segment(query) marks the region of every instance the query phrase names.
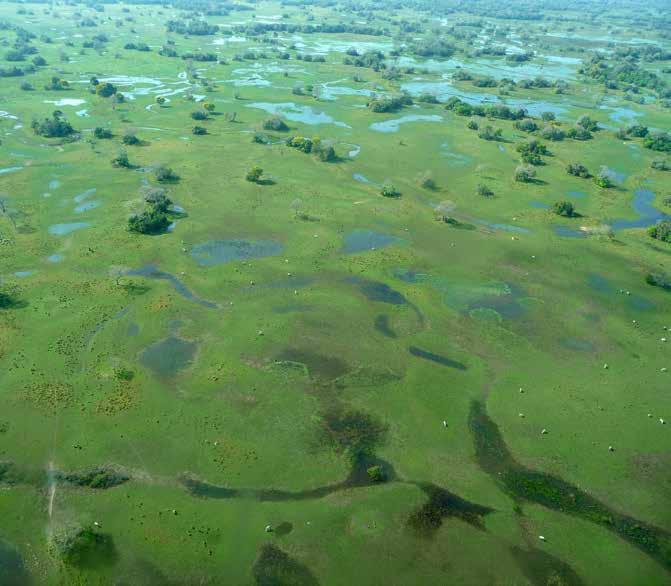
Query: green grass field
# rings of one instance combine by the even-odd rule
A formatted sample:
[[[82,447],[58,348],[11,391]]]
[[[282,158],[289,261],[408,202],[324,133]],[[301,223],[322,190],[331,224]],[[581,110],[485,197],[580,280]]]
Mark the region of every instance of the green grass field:
[[[417,8],[341,12],[338,5],[261,3],[203,17],[221,30],[209,36],[166,31],[166,21],[191,18],[178,8],[151,4],[0,4],[0,59],[27,30],[46,64],[22,76],[0,78],[0,289],[9,300],[0,310],[0,585],[50,584],[259,584],[663,585],[671,575],[671,403],[671,293],[646,283],[648,273],[671,275],[671,244],[650,237],[647,229],[670,215],[671,173],[650,166],[670,156],[613,132],[632,123],[668,130],[671,117],[661,98],[637,103],[578,72],[592,51],[653,41],[669,52],[668,30],[625,26],[636,7],[623,4],[587,24],[576,7],[529,21],[459,12],[434,14]],[[531,137],[509,120],[460,115],[443,104],[453,95],[475,104],[507,103],[539,117],[552,110],[564,131],[584,114],[601,124],[590,140],[543,141],[550,150],[532,183],[515,181],[519,144]],[[521,80],[542,75],[567,82],[569,88],[480,88],[451,77],[458,68],[452,60],[411,53],[410,42],[442,26],[463,71]],[[468,52],[479,43],[447,32],[451,24],[479,18],[481,34],[536,53],[522,66]],[[128,218],[147,208],[146,193],[162,186],[174,204],[170,228],[152,236],[128,231]],[[360,22],[387,33],[259,30],[252,35],[250,23],[331,24]],[[389,114],[366,108],[370,96],[420,92],[436,93],[439,104],[420,101]],[[67,139],[37,136],[30,122],[50,117],[58,109],[76,132]],[[336,159],[326,163],[285,143],[293,135],[318,138],[335,149]],[[342,63],[349,47],[385,52],[387,68],[379,70]],[[610,189],[566,173],[566,166],[579,161],[595,176],[603,166],[614,180]],[[169,39],[179,55],[213,52],[219,61],[201,62],[158,54]],[[91,78],[111,83],[126,99],[104,98],[92,91]],[[560,217],[547,208],[564,199],[574,203],[579,217]],[[669,59],[641,64],[667,84]],[[470,122],[502,130],[500,140],[482,140]],[[262,130],[272,113],[280,114],[289,131]],[[160,185],[154,171],[163,164],[180,178]],[[44,89],[54,75],[69,82],[67,90]],[[259,184],[244,179],[255,164],[264,170]],[[416,68],[386,75],[407,56]],[[206,121],[191,119],[206,103],[214,108]],[[132,168],[110,164],[124,148]],[[383,198],[380,187],[391,182],[401,196]],[[417,32],[401,33],[400,21],[421,23]],[[33,54],[22,62],[0,61],[0,69],[30,64]],[[296,54],[324,55],[324,62],[297,60]],[[94,128],[110,129],[112,139],[95,139]],[[125,133],[142,139],[139,146],[123,146]],[[476,191],[484,183],[494,195],[485,198]],[[141,41],[149,51],[123,49]]]

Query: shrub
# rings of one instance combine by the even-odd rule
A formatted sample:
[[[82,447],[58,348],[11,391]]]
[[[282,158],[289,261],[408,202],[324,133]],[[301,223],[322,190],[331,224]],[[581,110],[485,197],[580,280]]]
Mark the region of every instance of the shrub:
[[[170,224],[170,221],[165,213],[152,208],[137,215],[131,216],[128,221],[128,227],[129,231],[144,234],[158,234],[164,232]]]
[[[260,167],[255,165],[248,171],[245,177],[247,181],[255,183],[259,182],[263,174],[263,169]]]
[[[94,130],[94,137],[97,139],[110,139],[114,136],[111,130],[101,127],[96,127]]]
[[[614,184],[609,175],[607,169],[602,168],[598,174],[594,179],[595,184],[598,186],[605,189],[612,188]]]
[[[566,169],[568,174],[578,177],[585,178],[589,178],[590,174],[588,170],[585,166],[580,163],[569,163]]]
[[[155,169],[154,174],[157,181],[164,183],[176,182],[180,179],[179,175],[178,175],[169,167],[161,165]]]
[[[369,478],[372,482],[379,483],[383,482],[387,480],[387,476],[382,466],[375,465],[367,468],[367,474]]]
[[[667,171],[671,170],[671,166],[667,161],[659,159],[658,159],[651,161],[651,168],[657,170],[663,171]]]
[[[132,165],[129,160],[127,152],[125,150],[121,150],[116,157],[113,158],[111,162],[114,167],[125,168],[132,168]]]
[[[516,168],[515,172],[514,177],[516,181],[521,182],[528,183],[533,181],[536,175],[536,172],[534,168],[529,166],[521,165]]]
[[[262,126],[264,130],[273,131],[280,131],[282,132],[290,130],[288,126],[281,117],[277,116],[273,116],[263,121]]]
[[[61,137],[65,137],[69,136],[75,132],[73,127],[71,125],[63,116],[62,112],[58,111],[54,111],[51,118],[46,118],[41,121],[33,120],[31,126],[35,134],[49,138]]]
[[[203,121],[208,119],[208,115],[206,111],[199,110],[192,112],[190,115],[192,119],[199,121]]]
[[[649,228],[648,233],[652,238],[659,240],[664,242],[671,243],[671,221],[665,220]]]
[[[570,201],[560,201],[554,203],[551,208],[552,212],[558,215],[565,217],[575,217],[576,213],[574,206]]]
[[[491,197],[495,194],[494,193],[489,187],[484,184],[478,184],[476,190],[477,194],[484,197]]]
[[[206,135],[208,132],[206,128],[201,126],[197,125],[193,127],[192,131],[194,135]]]
[[[396,198],[401,196],[401,192],[392,184],[390,182],[386,182],[381,188],[381,195],[385,197],[392,198]]]

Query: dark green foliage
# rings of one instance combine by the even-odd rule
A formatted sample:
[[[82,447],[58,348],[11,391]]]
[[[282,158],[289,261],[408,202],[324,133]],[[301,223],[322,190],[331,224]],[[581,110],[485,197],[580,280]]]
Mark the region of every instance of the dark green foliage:
[[[253,166],[247,173],[245,177],[247,181],[255,183],[259,182],[263,174],[263,169],[258,166]]]
[[[356,461],[363,457],[373,455],[376,448],[384,442],[387,431],[387,426],[377,420],[367,413],[342,406],[334,406],[323,414],[320,436],[323,445],[331,447],[339,453],[345,453],[352,461]]]
[[[423,93],[416,99],[421,103],[434,104],[438,104],[439,102],[438,98],[433,94],[429,93]]]
[[[154,171],[154,175],[156,180],[162,183],[173,183],[179,180],[180,178],[171,168],[164,165],[159,165]]]
[[[368,103],[368,107],[372,112],[381,113],[395,112],[405,107],[413,104],[412,98],[405,94],[398,96],[387,96],[371,99]]]
[[[505,105],[498,104],[489,106],[479,105],[471,105],[454,96],[445,103],[445,109],[453,111],[455,114],[463,116],[476,116],[493,118],[505,120],[521,120],[527,117],[527,111],[523,109],[514,110]]]
[[[638,124],[633,124],[626,128],[626,134],[633,137],[642,138],[646,137],[648,135],[649,131],[648,127]]]
[[[545,145],[536,139],[533,139],[525,142],[520,143],[516,146],[516,150],[520,153],[523,162],[532,165],[540,165],[544,164],[542,157],[542,155],[550,155],[550,152]]]
[[[401,196],[401,192],[392,184],[388,182],[384,182],[386,183],[381,187],[381,195],[388,198],[396,198]]]
[[[151,208],[161,213],[166,213],[173,204],[172,200],[167,196],[165,190],[162,188],[152,188],[145,194],[144,200]]]
[[[587,168],[583,164],[579,163],[571,163],[567,165],[567,173],[574,176],[584,178],[589,178],[590,174]]]
[[[195,135],[204,135],[208,134],[207,128],[200,126],[197,125],[193,127],[192,132]]]
[[[502,129],[494,129],[492,126],[488,125],[478,130],[478,137],[484,140],[493,141],[498,141],[502,139]]]
[[[319,582],[306,566],[297,561],[271,543],[265,543],[262,547],[260,552],[252,567],[252,574],[256,586],[319,586]]]
[[[334,162],[338,159],[337,155],[333,146],[329,144],[325,144],[320,141],[313,147],[313,150],[320,161],[325,162]]]
[[[665,220],[649,228],[648,232],[649,236],[653,238],[667,243],[671,243],[671,221]]]
[[[129,146],[136,146],[141,144],[143,142],[132,132],[127,132],[122,139],[123,144]]]
[[[264,119],[262,126],[264,130],[282,132],[290,130],[288,126],[282,118],[278,116],[273,116],[265,120]]]
[[[538,124],[532,119],[526,118],[515,122],[515,128],[521,131],[529,133],[534,132],[538,129]]]
[[[70,89],[70,84],[65,80],[57,76],[53,76],[50,81],[50,82],[45,85],[45,90],[58,91],[66,90]]]
[[[50,537],[50,547],[54,554],[66,565],[82,567],[93,567],[111,564],[116,561],[117,556],[111,536],[98,532],[93,526],[84,526],[74,525],[58,530],[54,530]]]
[[[54,111],[51,118],[46,118],[41,121],[34,120],[31,124],[32,129],[37,135],[49,138],[58,138],[67,137],[75,133],[75,131],[71,124],[64,118],[62,112],[58,111]]]
[[[314,141],[310,138],[299,136],[295,136],[287,138],[286,144],[291,147],[306,153],[312,152]]]
[[[16,300],[12,294],[6,291],[0,290],[0,310],[4,309],[8,309],[16,305]]]
[[[109,489],[120,485],[128,481],[130,477],[109,467],[98,467],[85,471],[67,474],[59,474],[57,479],[83,488],[100,489]]]
[[[477,130],[480,128],[479,127],[478,123],[474,120],[470,119],[467,125],[468,129],[473,130]]]
[[[494,193],[487,185],[483,184],[478,184],[476,190],[477,194],[484,197],[491,197],[495,194]]]
[[[117,93],[117,88],[111,83],[106,82],[104,83],[100,83],[96,86],[96,92],[100,97],[107,98],[112,96]]]
[[[206,111],[199,110],[192,112],[190,115],[192,119],[199,121],[203,121],[208,119],[208,115]]]
[[[570,201],[564,201],[555,202],[551,208],[552,212],[558,215],[565,217],[575,217],[576,213],[574,206]]]
[[[529,183],[533,181],[536,175],[536,171],[533,167],[520,165],[516,169],[514,175],[515,180],[519,182]]]
[[[671,170],[671,164],[664,160],[658,159],[657,160],[653,160],[651,163],[651,168],[656,170],[663,171],[667,171]]]
[[[576,125],[590,132],[595,132],[599,130],[598,123],[592,119],[587,115],[583,115],[578,118]]]
[[[385,471],[383,467],[379,465],[375,465],[368,468],[367,471],[368,476],[372,482],[379,483],[386,482],[387,478]]]
[[[110,139],[114,136],[111,130],[101,127],[96,127],[94,130],[94,137],[98,139]]]
[[[128,221],[128,227],[129,231],[142,234],[148,234],[153,235],[165,232],[170,224],[170,220],[165,213],[153,208],[149,208],[138,215],[131,216]]]
[[[566,137],[571,139],[578,140],[590,140],[592,137],[592,133],[587,129],[581,126],[576,126],[568,129],[566,133]]]
[[[125,150],[121,150],[116,157],[113,158],[111,162],[114,167],[125,168],[129,169],[133,167],[129,160],[127,152]]]
[[[220,29],[218,25],[210,24],[203,20],[194,20],[196,19],[184,21],[180,20],[169,20],[166,24],[167,31],[187,35],[193,35],[197,36],[212,35],[216,34]]]
[[[540,132],[541,137],[547,140],[556,141],[562,141],[565,137],[565,133],[559,128],[555,126],[551,125],[546,125]]]
[[[671,152],[671,134],[664,132],[655,132],[653,133],[649,133],[644,139],[643,143],[646,148],[660,152]]]
[[[146,43],[142,42],[134,43],[136,42],[129,42],[124,45],[124,49],[129,50],[134,50],[144,52],[150,52],[150,47]]]
[[[652,286],[658,287],[666,291],[671,291],[671,278],[663,274],[659,273],[649,273],[646,277],[646,283]]]

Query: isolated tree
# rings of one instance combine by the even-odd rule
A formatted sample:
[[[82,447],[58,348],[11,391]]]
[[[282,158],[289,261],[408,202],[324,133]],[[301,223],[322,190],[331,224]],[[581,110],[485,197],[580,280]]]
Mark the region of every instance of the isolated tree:
[[[552,212],[558,215],[565,217],[575,217],[576,213],[574,206],[570,201],[564,201],[559,201],[554,203],[551,208]]]
[[[263,169],[255,164],[247,173],[246,176],[246,180],[250,182],[257,183],[259,182],[263,174]]]
[[[534,168],[530,166],[521,165],[516,168],[515,172],[514,177],[516,181],[521,182],[528,183],[533,181],[536,175],[536,172]]]

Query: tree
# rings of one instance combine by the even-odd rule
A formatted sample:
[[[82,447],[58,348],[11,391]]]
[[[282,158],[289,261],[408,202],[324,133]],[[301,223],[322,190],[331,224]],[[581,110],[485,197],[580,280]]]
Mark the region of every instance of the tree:
[[[159,165],[154,171],[154,175],[156,180],[162,183],[172,183],[177,182],[180,178],[171,168],[164,165]]]
[[[263,129],[270,131],[280,131],[282,132],[290,130],[288,126],[280,116],[274,116],[270,117],[263,121],[262,125]]]
[[[35,134],[49,138],[66,137],[72,135],[75,131],[71,124],[63,117],[63,113],[59,110],[57,110],[52,113],[52,118],[46,118],[41,121],[35,120],[32,121],[31,126]]]
[[[103,83],[99,83],[96,87],[96,92],[100,97],[107,98],[112,96],[117,93],[117,88],[112,84],[108,82]]]
[[[550,122],[555,120],[556,118],[555,113],[550,111],[545,111],[541,113],[541,119],[546,122]]]
[[[15,298],[9,292],[0,290],[0,309],[7,309],[13,307],[16,303]]]
[[[418,176],[418,182],[421,187],[425,189],[433,190],[437,189],[437,185],[435,181],[431,172],[427,170],[422,173]]]
[[[216,107],[216,105],[214,103],[210,102],[205,102],[203,103],[203,107],[207,112],[211,113],[215,111]]]
[[[547,140],[556,141],[562,141],[565,137],[565,133],[559,128],[555,126],[549,125],[543,128],[540,132],[541,137]]]
[[[478,124],[475,120],[471,119],[468,123],[467,125],[468,129],[473,130],[477,130],[479,129],[479,125]]]
[[[484,184],[478,184],[476,190],[477,194],[484,197],[491,197],[495,194],[494,193],[489,187]]]
[[[97,139],[110,139],[114,136],[111,130],[101,127],[96,127],[94,130],[94,137]]]
[[[367,474],[369,478],[372,482],[379,483],[383,482],[387,480],[387,476],[382,466],[378,465],[374,465],[367,469]]]
[[[515,172],[514,177],[516,181],[521,182],[528,183],[533,181],[536,175],[536,172],[534,168],[529,166],[521,165],[516,168]]]
[[[658,132],[651,133],[646,136],[643,142],[644,146],[649,149],[660,152],[671,152],[671,134],[660,131]]]
[[[671,243],[671,221],[667,220],[664,220],[649,228],[648,232],[649,236],[653,238],[667,243]]]
[[[192,132],[195,135],[204,135],[208,134],[207,128],[200,126],[197,125],[193,127]]]
[[[566,169],[568,174],[578,177],[585,178],[589,178],[590,174],[587,168],[583,164],[579,163],[569,163]]]
[[[564,201],[555,202],[550,209],[556,214],[565,217],[575,217],[576,213],[574,206],[570,201]]]
[[[492,141],[497,141],[501,140],[502,136],[502,129],[495,129],[491,126],[487,125],[478,132],[478,137],[485,140]]]
[[[171,223],[166,214],[152,208],[137,215],[131,216],[128,221],[128,227],[129,231],[144,234],[156,234],[164,232]]]
[[[396,198],[401,196],[401,192],[390,182],[386,181],[381,188],[381,195],[388,198]]]
[[[263,170],[260,166],[255,165],[248,171],[245,177],[247,181],[255,183],[259,182],[263,174]]]
[[[646,137],[648,135],[649,131],[648,127],[638,124],[633,124],[626,128],[626,134],[633,137],[642,138]]]
[[[199,121],[203,121],[208,119],[208,115],[206,111],[199,110],[192,112],[190,115],[192,119]]]
[[[595,132],[599,130],[598,123],[592,119],[587,115],[583,115],[578,118],[576,124],[589,132]]]
[[[113,158],[111,162],[114,167],[123,168],[132,168],[133,165],[130,163],[127,152],[123,149],[119,151],[117,156]]]
[[[156,102],[159,106],[163,106],[166,102],[167,101],[165,97],[161,96],[157,96],[156,98]]]
[[[129,128],[125,130],[124,135],[122,139],[123,144],[129,146],[136,146],[141,144],[142,142],[136,135],[135,129]]]
[[[667,171],[671,170],[671,163],[670,165],[667,161],[660,159],[656,159],[651,162],[651,168],[657,170],[663,171]]]

